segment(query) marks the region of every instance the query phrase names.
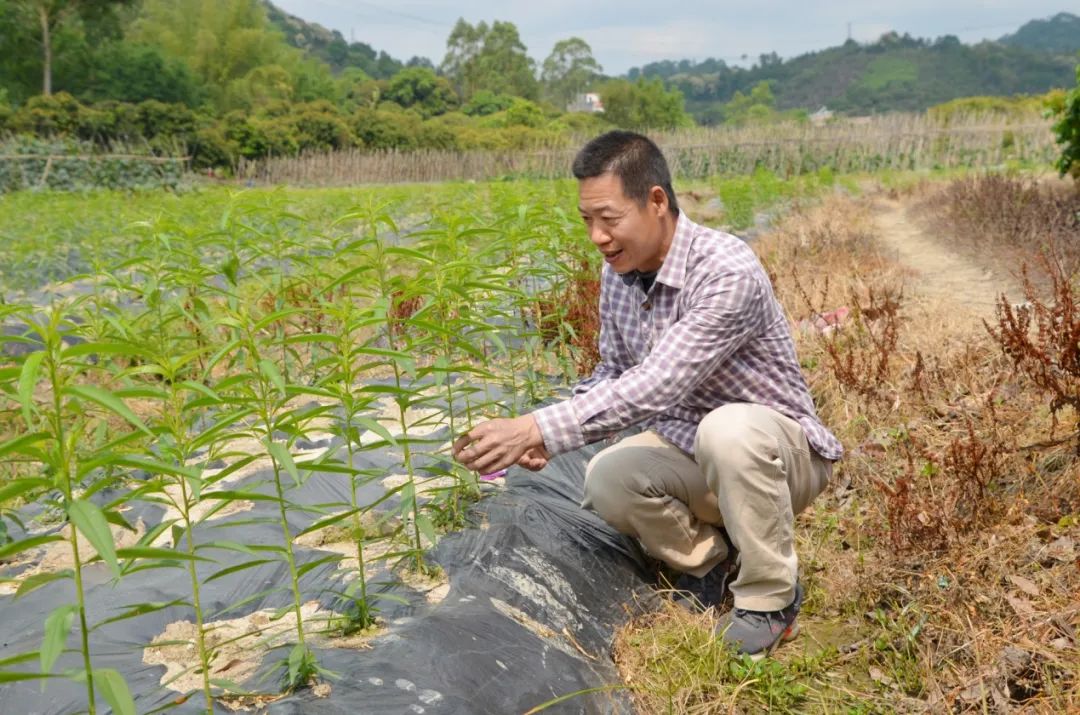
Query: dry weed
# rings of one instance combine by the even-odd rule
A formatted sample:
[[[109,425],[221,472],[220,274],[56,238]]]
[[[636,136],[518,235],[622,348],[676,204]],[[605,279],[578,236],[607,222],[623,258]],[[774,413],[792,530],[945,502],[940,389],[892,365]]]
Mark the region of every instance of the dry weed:
[[[830,489],[799,522],[801,568],[808,595],[801,618],[810,635],[798,657],[799,641],[780,650],[788,681],[777,689],[804,699],[783,706],[797,711],[857,708],[859,712],[1080,712],[1080,545],[1080,462],[1071,449],[1048,439],[1055,427],[1054,412],[1080,404],[1071,373],[1078,336],[1072,332],[1074,315],[1058,285],[1057,298],[1021,313],[1000,304],[998,326],[990,332],[962,307],[926,299],[917,282],[877,250],[866,203],[836,197],[816,208],[800,208],[755,245],[772,275],[777,295],[795,322],[797,349],[821,415],[848,448]],[[703,625],[679,621],[667,611],[634,621],[619,637],[619,664],[647,712],[746,712],[763,707],[755,694],[726,687],[722,667],[713,675],[688,683],[680,653],[712,657],[692,632]],[[842,306],[850,309],[843,320],[819,322]],[[1014,370],[1021,355],[1034,368]]]

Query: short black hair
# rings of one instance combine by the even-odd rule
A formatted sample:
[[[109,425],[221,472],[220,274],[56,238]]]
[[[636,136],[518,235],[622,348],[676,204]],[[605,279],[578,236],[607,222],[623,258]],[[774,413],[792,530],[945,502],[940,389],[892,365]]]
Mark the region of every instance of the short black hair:
[[[576,155],[571,169],[578,180],[596,177],[611,172],[622,180],[624,194],[641,206],[647,203],[652,186],[659,186],[666,192],[671,213],[678,215],[678,203],[672,186],[669,168],[662,153],[655,143],[644,135],[624,130],[612,130],[591,140]]]

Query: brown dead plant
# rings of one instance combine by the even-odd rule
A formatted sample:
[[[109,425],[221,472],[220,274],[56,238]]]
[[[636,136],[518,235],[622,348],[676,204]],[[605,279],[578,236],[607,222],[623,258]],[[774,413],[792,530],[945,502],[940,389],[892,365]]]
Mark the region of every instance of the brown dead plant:
[[[1076,437],[1076,452],[1080,456],[1080,432],[1074,431],[1064,439],[1053,440],[1060,412],[1071,407],[1074,419],[1080,414],[1080,314],[1075,273],[1067,272],[1061,260],[1055,253],[1044,251],[1040,257],[1039,264],[1049,284],[1049,296],[1045,299],[1037,289],[1026,264],[1022,271],[1025,302],[1015,306],[1003,295],[999,297],[996,311],[997,325],[986,324],[987,329],[1018,372],[1025,375],[1048,396],[1052,418],[1050,441],[1032,446],[1050,446]]]

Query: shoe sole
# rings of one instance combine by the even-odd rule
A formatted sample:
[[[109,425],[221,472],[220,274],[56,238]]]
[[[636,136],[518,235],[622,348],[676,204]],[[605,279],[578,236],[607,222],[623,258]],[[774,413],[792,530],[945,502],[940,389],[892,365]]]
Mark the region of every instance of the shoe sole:
[[[757,653],[750,655],[750,659],[755,662],[760,661],[769,656],[783,643],[788,642],[796,638],[800,631],[799,625],[796,620],[766,649]]]

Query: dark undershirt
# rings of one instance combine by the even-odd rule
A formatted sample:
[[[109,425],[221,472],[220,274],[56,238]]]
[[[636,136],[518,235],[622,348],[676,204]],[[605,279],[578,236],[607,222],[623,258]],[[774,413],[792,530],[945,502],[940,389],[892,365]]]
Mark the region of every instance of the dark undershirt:
[[[634,270],[620,276],[626,286],[630,286],[636,282],[640,282],[641,289],[647,294],[654,282],[658,274],[659,270],[653,271],[648,273],[644,273]]]
[[[655,280],[656,276],[658,275],[658,271],[654,271],[649,273],[639,273],[638,276],[642,289],[647,294]]]

